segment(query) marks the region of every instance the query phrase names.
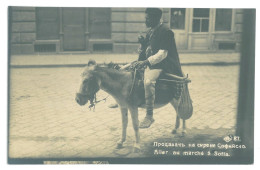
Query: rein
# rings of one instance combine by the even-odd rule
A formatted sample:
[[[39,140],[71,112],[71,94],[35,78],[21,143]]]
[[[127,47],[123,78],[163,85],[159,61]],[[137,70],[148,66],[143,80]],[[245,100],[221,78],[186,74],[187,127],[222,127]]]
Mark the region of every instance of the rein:
[[[106,101],[106,99],[110,96],[108,95],[104,98],[100,100],[97,100],[96,96],[96,92],[93,96],[94,97],[89,97],[89,95],[87,94],[77,93],[78,95],[88,97],[90,102],[89,108],[91,111],[92,107],[94,112],[95,110],[95,105],[100,102],[103,101],[107,102]]]
[[[95,92],[93,99],[90,100],[89,110],[90,108],[90,111],[92,107],[93,109],[93,113],[95,110],[95,105],[100,102],[103,101],[107,102],[106,101],[106,99],[110,96],[108,95],[104,98],[100,100],[97,101],[96,98],[96,94]]]

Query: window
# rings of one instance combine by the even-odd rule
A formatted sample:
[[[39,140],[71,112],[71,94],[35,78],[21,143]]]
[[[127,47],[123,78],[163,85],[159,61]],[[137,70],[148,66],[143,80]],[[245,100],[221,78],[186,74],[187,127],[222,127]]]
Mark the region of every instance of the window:
[[[185,29],[185,8],[172,8],[171,11],[171,20],[170,25],[171,29]]]
[[[36,8],[37,25],[36,26],[36,35],[38,40],[50,40],[59,39],[59,13],[58,8],[54,8],[48,7],[49,8],[43,7],[41,8]]]
[[[193,12],[193,16],[192,31],[195,32],[208,32],[209,30],[209,9],[207,8],[194,8]]]
[[[232,9],[216,9],[216,18],[215,27],[215,31],[231,31],[232,15]]]

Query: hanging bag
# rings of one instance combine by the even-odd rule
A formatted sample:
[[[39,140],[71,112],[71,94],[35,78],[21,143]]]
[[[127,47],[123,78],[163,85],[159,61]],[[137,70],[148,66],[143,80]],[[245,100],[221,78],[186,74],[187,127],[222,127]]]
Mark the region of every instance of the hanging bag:
[[[178,115],[179,115],[181,119],[186,120],[190,118],[192,116],[193,112],[193,107],[191,98],[189,92],[188,85],[189,84],[185,83],[184,86],[181,96],[180,103],[178,107]]]

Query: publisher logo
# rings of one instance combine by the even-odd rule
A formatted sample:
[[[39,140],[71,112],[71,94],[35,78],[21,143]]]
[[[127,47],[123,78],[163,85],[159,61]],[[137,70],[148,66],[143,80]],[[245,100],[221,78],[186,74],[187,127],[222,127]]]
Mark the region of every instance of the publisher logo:
[[[233,136],[229,135],[225,137],[222,139],[226,142],[228,142],[232,141],[232,137]]]

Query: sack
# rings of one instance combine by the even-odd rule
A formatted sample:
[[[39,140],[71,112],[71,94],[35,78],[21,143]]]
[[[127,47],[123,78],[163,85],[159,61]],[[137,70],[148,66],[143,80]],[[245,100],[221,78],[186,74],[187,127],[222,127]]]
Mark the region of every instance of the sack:
[[[188,88],[188,84],[184,84],[183,86],[184,86],[182,93],[181,92],[181,97],[180,102],[178,108],[178,114],[181,119],[185,120],[189,119],[192,115],[193,113],[193,109],[192,100],[191,100]]]

